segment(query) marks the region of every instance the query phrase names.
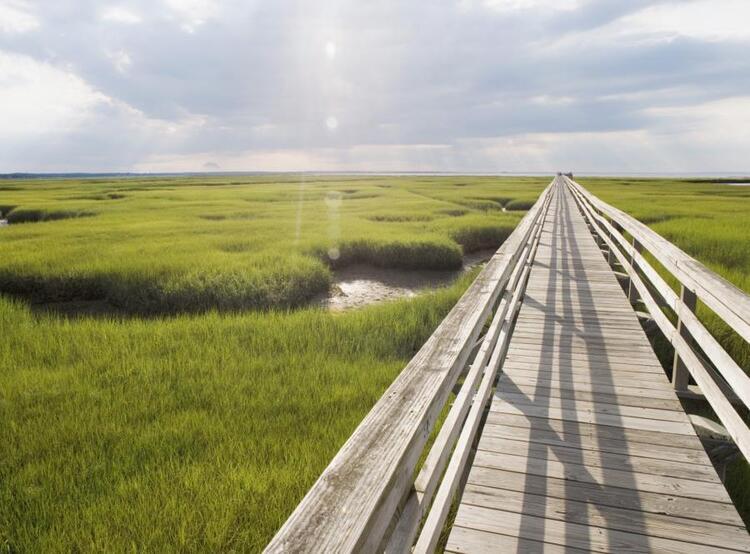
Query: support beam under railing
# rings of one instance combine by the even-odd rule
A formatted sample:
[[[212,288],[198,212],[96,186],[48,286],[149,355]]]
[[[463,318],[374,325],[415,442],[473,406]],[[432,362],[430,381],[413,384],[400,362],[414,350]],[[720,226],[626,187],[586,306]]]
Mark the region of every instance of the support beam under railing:
[[[680,302],[679,310],[677,313],[677,331],[687,342],[691,342],[691,335],[683,323],[682,315],[684,310],[688,310],[692,313],[695,313],[697,304],[697,296],[691,291],[683,285],[681,285]],[[686,391],[689,384],[690,375],[687,367],[681,359],[677,350],[675,350],[673,365],[672,382],[674,389],[680,391]]]

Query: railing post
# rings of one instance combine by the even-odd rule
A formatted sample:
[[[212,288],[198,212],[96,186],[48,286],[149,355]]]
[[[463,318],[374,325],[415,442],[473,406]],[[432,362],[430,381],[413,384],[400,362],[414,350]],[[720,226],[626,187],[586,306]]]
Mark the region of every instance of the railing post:
[[[616,240],[613,232],[608,232],[609,238],[610,236],[611,243],[608,247],[608,253],[607,260],[610,267],[614,268],[616,261],[616,257],[613,252],[613,245],[615,245],[617,241]],[[611,225],[616,231],[621,232],[621,228],[617,222],[611,220]]]
[[[635,258],[635,252],[642,253],[643,249],[642,245],[633,237],[632,241],[632,245],[633,249],[631,252],[630,261],[631,271],[635,272],[636,271],[634,262]],[[633,284],[632,278],[629,278],[628,289],[628,298],[632,305],[640,299],[636,288]]]
[[[677,313],[678,320],[677,323],[677,331],[687,343],[690,339],[690,335],[688,331],[682,323],[681,311],[687,309],[694,313],[696,309],[697,298],[694,292],[688,289],[682,283],[681,287],[680,302]],[[681,391],[687,390],[690,376],[687,368],[675,350],[672,379],[673,389]]]

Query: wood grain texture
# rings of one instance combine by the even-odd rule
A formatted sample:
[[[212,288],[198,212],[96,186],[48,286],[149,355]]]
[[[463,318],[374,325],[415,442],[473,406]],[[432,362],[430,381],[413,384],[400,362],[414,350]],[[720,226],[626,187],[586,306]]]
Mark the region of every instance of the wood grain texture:
[[[609,256],[599,249],[571,191],[566,185],[554,198],[540,244],[494,397],[488,412],[447,545],[449,552],[496,552],[509,547],[531,552],[575,550],[606,552],[742,552],[750,550],[750,539],[649,343],[634,311],[608,263],[620,258],[613,247]],[[601,243],[609,246],[614,239],[600,227]]]

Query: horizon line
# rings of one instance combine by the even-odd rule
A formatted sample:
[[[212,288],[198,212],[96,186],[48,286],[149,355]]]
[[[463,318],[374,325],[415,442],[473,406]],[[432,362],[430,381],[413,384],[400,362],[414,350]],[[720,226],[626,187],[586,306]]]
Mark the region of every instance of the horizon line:
[[[272,175],[320,175],[407,176],[475,176],[479,177],[508,176],[553,176],[560,172],[567,173],[569,170],[536,171],[454,171],[384,170],[378,171],[364,170],[244,170],[220,171],[158,171],[154,172],[136,171],[112,171],[90,172],[83,171],[55,172],[14,172],[0,173],[0,179],[68,178],[77,177],[85,178],[106,177],[190,176],[216,176],[245,175],[249,176]],[[575,175],[590,177],[679,177],[688,178],[692,177],[709,178],[750,178],[750,170],[743,171],[647,172],[610,171],[589,171],[571,172]]]

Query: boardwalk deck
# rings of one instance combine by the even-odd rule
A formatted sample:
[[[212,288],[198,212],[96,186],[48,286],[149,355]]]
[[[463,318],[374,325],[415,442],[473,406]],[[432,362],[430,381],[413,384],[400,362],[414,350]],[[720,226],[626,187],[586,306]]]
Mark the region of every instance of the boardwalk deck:
[[[629,301],[597,245],[567,186],[561,180],[552,196],[526,290],[495,393],[477,447],[446,547],[447,552],[679,552],[750,551],[750,538],[650,346]]]

